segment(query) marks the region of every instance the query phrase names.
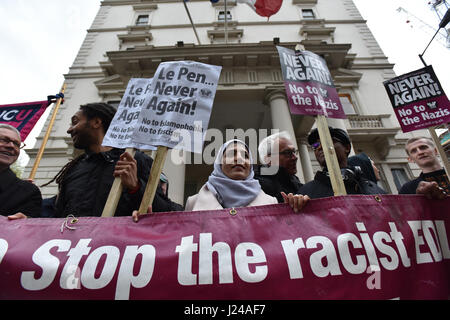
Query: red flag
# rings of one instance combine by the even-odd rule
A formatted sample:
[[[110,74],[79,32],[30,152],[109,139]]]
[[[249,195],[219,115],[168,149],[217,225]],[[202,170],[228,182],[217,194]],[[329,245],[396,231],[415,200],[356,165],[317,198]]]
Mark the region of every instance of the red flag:
[[[0,105],[0,123],[5,123],[11,125],[19,130],[21,136],[21,140],[24,141],[39,119],[44,112],[46,108],[49,104],[48,100],[42,101],[24,103],[4,105]]]
[[[268,17],[268,18],[272,15],[278,12],[282,4],[282,0],[236,0],[239,2],[248,4],[257,14],[261,16]]]

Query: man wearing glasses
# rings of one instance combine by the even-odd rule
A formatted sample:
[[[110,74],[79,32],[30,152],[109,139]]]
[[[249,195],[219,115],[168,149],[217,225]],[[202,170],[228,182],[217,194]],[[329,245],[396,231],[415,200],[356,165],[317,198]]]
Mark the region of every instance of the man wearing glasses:
[[[341,129],[329,127],[330,133],[332,138],[337,159],[343,176],[344,184],[346,188],[347,194],[387,194],[384,190],[377,186],[377,184],[363,177],[363,173],[360,167],[353,167],[348,164],[348,156],[351,150],[351,142],[347,132]],[[313,129],[308,136],[308,142],[314,151],[316,159],[322,167],[322,171],[318,171],[315,176],[313,181],[307,183],[299,190],[299,194],[308,195],[311,199],[329,197],[334,195],[327,168],[324,154],[317,129]]]
[[[299,188],[303,185],[295,174],[297,171],[298,149],[295,149],[289,134],[285,131],[268,136],[262,140],[258,147],[258,152],[262,166],[255,166],[255,177],[260,183],[262,190],[267,194],[276,197],[279,203],[284,203],[282,192],[286,194],[292,193],[293,195],[299,194]]]
[[[10,166],[16,161],[20,153],[20,149],[25,146],[21,141],[19,130],[7,124],[0,124],[0,215],[7,215],[10,220],[25,218],[28,216],[37,217],[40,215],[42,198],[39,188],[31,183],[20,179],[11,171]]]

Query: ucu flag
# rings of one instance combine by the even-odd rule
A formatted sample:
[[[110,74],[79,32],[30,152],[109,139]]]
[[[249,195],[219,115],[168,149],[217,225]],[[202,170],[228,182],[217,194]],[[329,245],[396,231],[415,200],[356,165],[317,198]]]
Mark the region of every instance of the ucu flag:
[[[24,141],[36,123],[44,112],[49,103],[48,101],[40,101],[36,102],[22,103],[18,104],[2,105],[0,107],[0,123],[5,123],[13,126],[18,129],[21,135],[21,140]]]

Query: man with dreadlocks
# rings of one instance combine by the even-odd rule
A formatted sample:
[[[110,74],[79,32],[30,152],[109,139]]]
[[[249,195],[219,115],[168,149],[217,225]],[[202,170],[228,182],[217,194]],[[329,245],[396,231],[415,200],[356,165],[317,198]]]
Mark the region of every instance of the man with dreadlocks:
[[[120,177],[123,187],[123,191],[114,216],[129,216],[133,210],[139,207],[149,175],[152,163],[152,159],[138,150],[134,158],[128,153],[121,149],[102,146],[102,142],[116,111],[114,107],[105,103],[91,103],[89,104],[81,105],[79,110],[72,116],[70,126],[67,132],[71,135],[75,148],[86,151],[64,166],[51,182],[56,181],[59,189],[55,204],[55,217],[64,217],[70,214],[77,216],[101,216],[113,182],[115,177]],[[178,210],[179,206],[171,201],[162,191],[159,186],[152,204],[153,212],[172,211]]]

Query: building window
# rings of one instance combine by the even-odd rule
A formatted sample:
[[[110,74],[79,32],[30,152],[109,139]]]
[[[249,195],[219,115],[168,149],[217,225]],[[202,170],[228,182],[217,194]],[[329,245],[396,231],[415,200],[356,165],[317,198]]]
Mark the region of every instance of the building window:
[[[352,101],[350,94],[349,94],[343,93],[345,94],[339,94],[340,101],[342,105],[344,111],[346,115],[355,115],[357,114],[356,109]]]
[[[225,21],[225,11],[219,11],[218,17],[218,21]],[[227,21],[231,21],[232,20],[232,16],[230,12],[230,11],[227,10]]]
[[[147,14],[145,15],[139,15],[136,21],[136,25],[147,25],[149,21],[149,15]]]
[[[391,170],[394,181],[398,191],[406,182],[410,181],[410,180],[407,175],[405,170],[402,168],[392,168]]]
[[[302,9],[302,15],[303,19],[315,19],[315,15],[312,9]]]

